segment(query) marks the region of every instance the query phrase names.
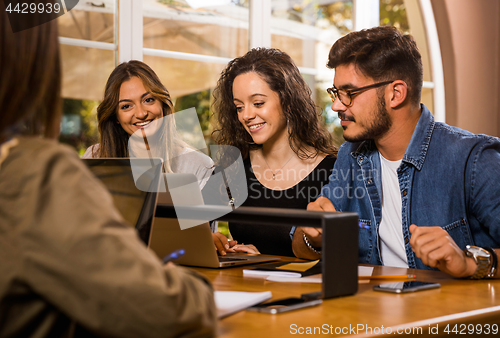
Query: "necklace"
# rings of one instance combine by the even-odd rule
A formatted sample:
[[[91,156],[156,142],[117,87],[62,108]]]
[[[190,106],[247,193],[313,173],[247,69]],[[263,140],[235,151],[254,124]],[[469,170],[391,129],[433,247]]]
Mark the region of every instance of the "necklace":
[[[265,158],[263,154],[262,155],[263,158],[267,166],[272,173],[272,179],[275,180],[276,176],[276,174],[284,168],[290,161],[293,157],[295,153],[292,153],[292,154],[288,160],[284,163],[282,167],[274,172],[270,167]]]

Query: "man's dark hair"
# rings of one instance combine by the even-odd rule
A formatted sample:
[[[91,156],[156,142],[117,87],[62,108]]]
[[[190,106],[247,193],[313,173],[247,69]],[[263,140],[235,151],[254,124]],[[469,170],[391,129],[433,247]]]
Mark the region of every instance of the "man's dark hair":
[[[327,67],[332,69],[342,65],[352,64],[365,76],[373,78],[377,82],[388,80],[404,80],[408,87],[408,96],[411,103],[417,106],[420,102],[423,78],[423,68],[420,54],[415,41],[411,35],[404,35],[394,27],[390,26],[382,26],[350,33],[335,42],[330,51]]]

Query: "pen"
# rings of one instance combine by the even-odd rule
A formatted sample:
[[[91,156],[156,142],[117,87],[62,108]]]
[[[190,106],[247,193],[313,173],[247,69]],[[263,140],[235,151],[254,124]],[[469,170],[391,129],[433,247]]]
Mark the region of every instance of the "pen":
[[[179,258],[185,254],[185,250],[183,249],[178,249],[165,256],[163,259],[163,263],[165,264],[171,261]]]
[[[358,224],[359,228],[364,229],[370,229],[370,225],[369,225],[365,222],[362,221],[358,221]]]
[[[407,279],[416,279],[416,275],[412,274],[408,274],[406,275],[384,275],[364,276],[359,276],[358,278],[362,280],[374,279],[377,280],[388,280]]]

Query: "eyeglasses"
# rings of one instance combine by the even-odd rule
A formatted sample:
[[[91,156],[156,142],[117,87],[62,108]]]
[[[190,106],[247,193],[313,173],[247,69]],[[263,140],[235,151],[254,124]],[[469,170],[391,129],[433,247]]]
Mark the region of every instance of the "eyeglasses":
[[[369,85],[364,87],[346,90],[338,89],[334,86],[326,90],[333,102],[338,98],[343,105],[347,107],[351,106],[353,102],[353,97],[365,91],[370,89],[379,87],[393,82],[395,81],[386,81],[382,82]]]

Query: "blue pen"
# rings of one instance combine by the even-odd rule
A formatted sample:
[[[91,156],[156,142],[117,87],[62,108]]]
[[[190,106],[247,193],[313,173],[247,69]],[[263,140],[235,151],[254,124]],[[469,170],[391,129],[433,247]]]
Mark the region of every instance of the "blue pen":
[[[367,223],[360,221],[358,223],[359,227],[363,229],[363,228],[366,229],[370,229],[370,227]]]
[[[163,259],[163,263],[165,264],[171,261],[179,258],[185,254],[185,250],[183,249],[178,249],[165,256]]]

